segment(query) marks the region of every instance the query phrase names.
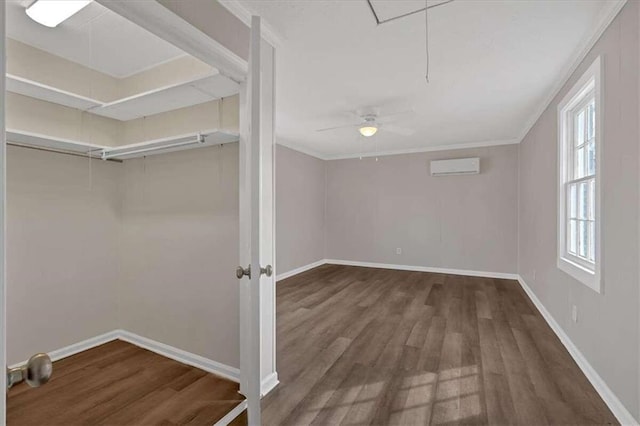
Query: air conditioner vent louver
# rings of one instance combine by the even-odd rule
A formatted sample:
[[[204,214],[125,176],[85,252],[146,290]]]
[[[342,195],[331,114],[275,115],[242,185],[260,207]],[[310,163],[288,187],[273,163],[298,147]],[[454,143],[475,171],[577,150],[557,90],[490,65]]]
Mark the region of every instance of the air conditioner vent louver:
[[[448,160],[435,160],[431,161],[430,166],[431,176],[444,176],[459,175],[480,174],[480,158],[474,158],[450,159]]]

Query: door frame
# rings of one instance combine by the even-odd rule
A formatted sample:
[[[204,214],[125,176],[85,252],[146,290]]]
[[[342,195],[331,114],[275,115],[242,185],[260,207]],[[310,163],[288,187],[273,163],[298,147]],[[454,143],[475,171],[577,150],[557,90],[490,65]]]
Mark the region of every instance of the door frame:
[[[0,375],[0,387],[6,394],[7,384],[6,365],[6,290],[6,196],[6,125],[5,121],[6,89],[6,1],[1,1],[0,6],[0,94],[1,99],[0,108],[0,216],[0,335],[0,366],[3,370],[3,374]],[[1,398],[0,407],[0,425],[6,425],[6,395],[5,398]]]
[[[212,34],[211,28],[227,28],[233,33],[230,37],[227,33],[225,43],[237,39],[249,39],[250,29],[243,22],[217,2],[161,2],[157,0],[140,2],[126,2],[115,0],[95,0],[100,4],[174,45],[191,55],[217,68],[220,73],[243,85],[249,77],[249,63],[237,46],[226,46]],[[0,298],[0,365],[6,366],[6,175],[6,125],[5,121],[6,71],[6,3],[0,1],[0,94],[2,101],[0,108],[0,220]],[[270,194],[261,193],[262,199],[258,205],[263,205],[265,197],[270,197],[271,218],[271,262],[274,267],[272,278],[263,278],[259,288],[269,290],[259,292],[260,320],[260,336],[259,369],[261,394],[264,394],[278,383],[275,367],[275,263],[275,216],[274,207],[275,197],[272,190]],[[260,110],[272,123],[261,133],[272,146],[270,159],[272,166],[271,175],[275,170],[273,158],[275,154],[273,130],[274,111],[273,96],[275,74],[273,69],[261,73],[263,82],[266,74],[272,95],[268,102],[261,103]],[[272,56],[269,65],[274,66],[275,48],[259,35],[261,43]],[[0,425],[6,425],[6,396],[0,403]],[[6,374],[1,374],[0,386],[6,390]],[[239,330],[241,341],[249,338],[243,330]],[[267,353],[261,351],[265,344],[272,349]],[[244,197],[245,188],[240,186],[240,198]],[[249,116],[240,116],[240,122],[246,121]],[[247,372],[241,371],[241,384]],[[234,274],[233,269],[220,272]],[[240,158],[242,162],[242,143],[241,139]],[[242,299],[240,305],[248,302]],[[222,21],[225,25],[215,25]],[[275,186],[272,178],[270,184]]]

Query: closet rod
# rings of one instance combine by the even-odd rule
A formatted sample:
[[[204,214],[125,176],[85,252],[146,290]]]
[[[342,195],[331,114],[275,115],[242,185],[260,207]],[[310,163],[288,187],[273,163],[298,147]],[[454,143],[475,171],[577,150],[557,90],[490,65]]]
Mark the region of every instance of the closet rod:
[[[102,159],[107,160],[116,157],[128,156],[169,149],[185,146],[198,144],[202,145],[206,142],[205,135],[199,134],[194,139],[163,145],[148,146],[131,150],[115,147],[110,150],[106,150],[102,151]]]
[[[7,141],[7,145],[22,148],[35,150],[39,151],[50,152],[60,154],[80,157],[85,158],[89,158],[97,160],[104,161],[99,154],[91,155],[86,153],[74,152],[60,149],[41,147],[31,145],[23,144],[12,142]],[[120,163],[124,162],[122,160],[114,159],[106,159],[106,161],[110,161]]]

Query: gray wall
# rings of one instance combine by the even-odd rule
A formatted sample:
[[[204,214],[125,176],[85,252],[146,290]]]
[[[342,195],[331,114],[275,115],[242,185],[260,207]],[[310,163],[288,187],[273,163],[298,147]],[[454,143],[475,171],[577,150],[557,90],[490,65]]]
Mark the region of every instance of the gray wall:
[[[519,146],[520,169],[519,176],[519,272],[537,296],[603,379],[636,418],[640,417],[638,402],[638,197],[639,193],[638,140],[638,29],[639,14],[637,2],[628,2],[624,8]],[[604,293],[598,294],[559,270],[556,265],[557,157],[557,105],[598,54],[604,61],[603,84],[603,103],[602,177],[602,242]],[[571,321],[572,304],[578,306],[578,323]]]
[[[191,150],[127,161],[124,164],[121,266],[122,270],[120,311],[122,328],[147,337],[234,367],[239,367],[239,303],[238,282],[234,275],[239,256],[238,143],[221,146]]]
[[[506,273],[516,273],[517,223],[517,145],[388,156],[372,158],[327,161],[326,247],[325,258],[332,259]],[[430,159],[481,157],[481,171],[480,175],[437,177],[431,177],[429,170]],[[396,254],[396,248],[402,248],[402,254]]]
[[[23,360],[35,353],[54,350],[95,336],[117,328],[117,299],[119,231],[121,206],[120,187],[122,164],[88,159],[21,148],[9,147],[7,161],[7,349],[9,365]]]
[[[276,242],[276,273],[281,274],[311,263],[324,259],[325,241],[325,225],[324,221],[325,199],[325,161],[310,156],[277,144],[276,149],[276,231],[277,235]]]

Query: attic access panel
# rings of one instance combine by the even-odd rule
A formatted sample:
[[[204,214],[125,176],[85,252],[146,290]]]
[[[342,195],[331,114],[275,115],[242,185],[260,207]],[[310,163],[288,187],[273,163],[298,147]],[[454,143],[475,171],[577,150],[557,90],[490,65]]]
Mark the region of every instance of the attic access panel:
[[[410,1],[397,1],[393,2],[386,0],[367,0],[372,13],[373,14],[377,24],[381,24],[418,13],[425,9],[425,2],[420,0]],[[429,9],[448,3],[454,0],[428,0],[427,5]]]

